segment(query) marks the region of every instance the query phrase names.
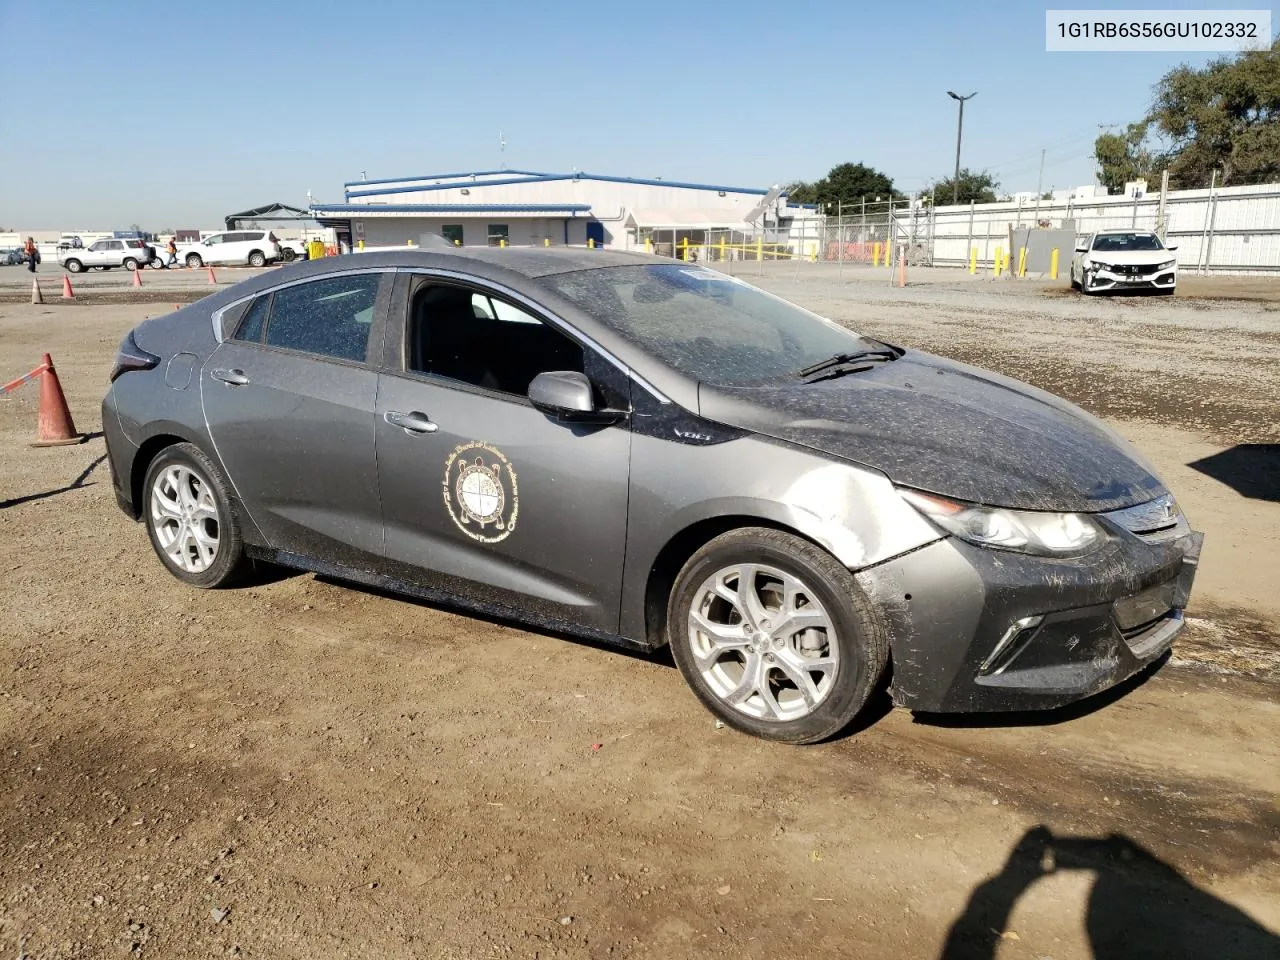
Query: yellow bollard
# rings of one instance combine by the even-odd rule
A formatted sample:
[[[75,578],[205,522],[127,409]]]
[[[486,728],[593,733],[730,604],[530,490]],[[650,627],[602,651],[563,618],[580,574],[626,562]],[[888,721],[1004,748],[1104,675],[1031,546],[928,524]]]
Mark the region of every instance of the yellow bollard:
[[[588,238],[588,249],[595,249],[595,243],[594,238]]]
[[[652,240],[651,236],[646,236],[645,241],[645,252],[648,254],[652,254]]]
[[[1027,249],[1025,246],[1020,249],[1018,273],[1018,277],[1021,278],[1025,277],[1027,253]]]
[[[505,238],[500,238],[500,245],[499,243],[500,248],[504,248],[507,246],[507,242]]]
[[[460,247],[462,246],[462,241],[456,239],[453,241],[455,246]]]
[[[976,274],[977,258],[977,252],[976,247],[971,247],[969,262],[969,272],[972,276]]]
[[[550,239],[545,237],[543,243],[544,247],[549,247],[550,245]]]
[[[1059,261],[1060,254],[1058,248],[1053,248],[1051,252],[1050,265],[1050,277],[1054,280],[1058,279]]]
[[[362,239],[358,241],[358,249],[363,253],[365,243],[366,242]]]
[[[726,242],[724,237],[722,236],[719,241],[719,258],[720,262],[724,262],[726,259]]]
[[[688,236],[682,238],[681,245],[681,259],[687,262],[688,260],[688,245],[689,247]]]
[[[993,277],[999,277],[1000,275],[1003,264],[1003,252],[1001,247],[997,246],[995,250],[993,266]]]
[[[758,237],[756,245],[756,259],[758,263],[763,260],[763,239]]]
[[[873,266],[878,267],[880,259],[880,242],[873,242]]]

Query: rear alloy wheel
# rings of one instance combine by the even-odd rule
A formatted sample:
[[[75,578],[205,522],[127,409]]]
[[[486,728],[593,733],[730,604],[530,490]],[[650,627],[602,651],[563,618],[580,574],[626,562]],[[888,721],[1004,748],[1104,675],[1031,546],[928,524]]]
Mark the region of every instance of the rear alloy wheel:
[[[187,267],[192,268],[198,268],[203,265],[201,257],[198,254],[193,253],[186,255],[185,262]]]
[[[728,725],[767,739],[793,743],[812,743],[829,737],[846,727],[865,705],[883,674],[888,660],[887,630],[847,569],[819,547],[790,533],[764,528],[742,528],[717,537],[697,552],[684,566],[673,589],[668,611],[668,638],[678,668],[702,703]]]
[[[131,272],[137,269],[138,265],[138,261],[131,257],[125,259],[122,264],[123,268]]]
[[[71,273],[78,273],[82,272],[84,268],[82,262],[76,259],[69,259],[65,261],[64,265],[67,271]]]
[[[260,268],[266,265],[266,259],[263,253],[259,251],[252,251],[249,256],[248,260],[250,267]]]
[[[180,580],[200,588],[220,587],[232,583],[246,566],[238,522],[231,508],[226,484],[217,468],[199,448],[190,443],[180,443],[163,450],[149,466],[144,482],[145,520],[153,548],[168,570]]]

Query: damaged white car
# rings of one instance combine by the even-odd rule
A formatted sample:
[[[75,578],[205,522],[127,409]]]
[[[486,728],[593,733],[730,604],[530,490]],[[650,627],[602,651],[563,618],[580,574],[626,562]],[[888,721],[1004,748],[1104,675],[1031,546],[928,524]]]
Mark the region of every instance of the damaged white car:
[[[1125,290],[1155,290],[1168,295],[1174,295],[1177,278],[1177,261],[1173,254],[1176,247],[1166,246],[1155,233],[1130,230],[1103,230],[1093,234],[1076,246],[1071,266],[1070,278],[1072,288],[1087,294]]]

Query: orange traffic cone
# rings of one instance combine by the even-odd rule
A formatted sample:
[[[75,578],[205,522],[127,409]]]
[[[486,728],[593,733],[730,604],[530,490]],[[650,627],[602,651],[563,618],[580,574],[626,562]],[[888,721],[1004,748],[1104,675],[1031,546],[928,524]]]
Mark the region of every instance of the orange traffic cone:
[[[208,281],[209,285],[215,285],[217,281],[213,270],[211,266],[208,269]]]
[[[50,355],[46,353],[41,364],[46,368],[41,376],[37,440],[31,444],[36,447],[77,444],[85,439],[77,432]]]
[[[43,304],[44,302],[43,296],[37,279],[33,278],[33,282],[31,296],[31,304]]]
[[[133,270],[132,286],[141,288],[142,284],[139,271],[136,266]]]
[[[62,295],[63,299],[74,299],[75,297],[68,275],[64,274],[63,279],[63,290]]]

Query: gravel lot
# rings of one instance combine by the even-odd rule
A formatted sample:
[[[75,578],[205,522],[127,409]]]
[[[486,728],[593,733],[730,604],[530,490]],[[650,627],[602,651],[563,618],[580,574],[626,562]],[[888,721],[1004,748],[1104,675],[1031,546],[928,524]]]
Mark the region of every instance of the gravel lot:
[[[115,509],[99,435],[80,446],[33,450],[36,392],[30,385],[0,404],[0,749],[0,955],[20,957],[586,957],[1038,958],[1280,955],[1280,593],[1280,313],[1274,300],[1231,301],[1215,286],[1207,298],[1084,300],[1029,282],[998,282],[920,270],[901,291],[874,270],[766,264],[762,285],[878,337],[982,364],[1061,393],[1114,423],[1155,462],[1207,540],[1188,629],[1168,664],[1100,701],[1047,717],[942,719],[879,708],[858,733],[816,748],[781,748],[714,727],[665,658],[644,659],[296,574],[229,591],[193,592],[163,573],[142,532]],[[63,304],[56,271],[41,270],[48,305],[19,304],[14,268],[0,278],[0,378],[19,376],[51,351],[80,429],[93,433],[115,344],[160,302],[125,302],[127,278]],[[177,300],[201,295],[200,277],[173,275]]]

